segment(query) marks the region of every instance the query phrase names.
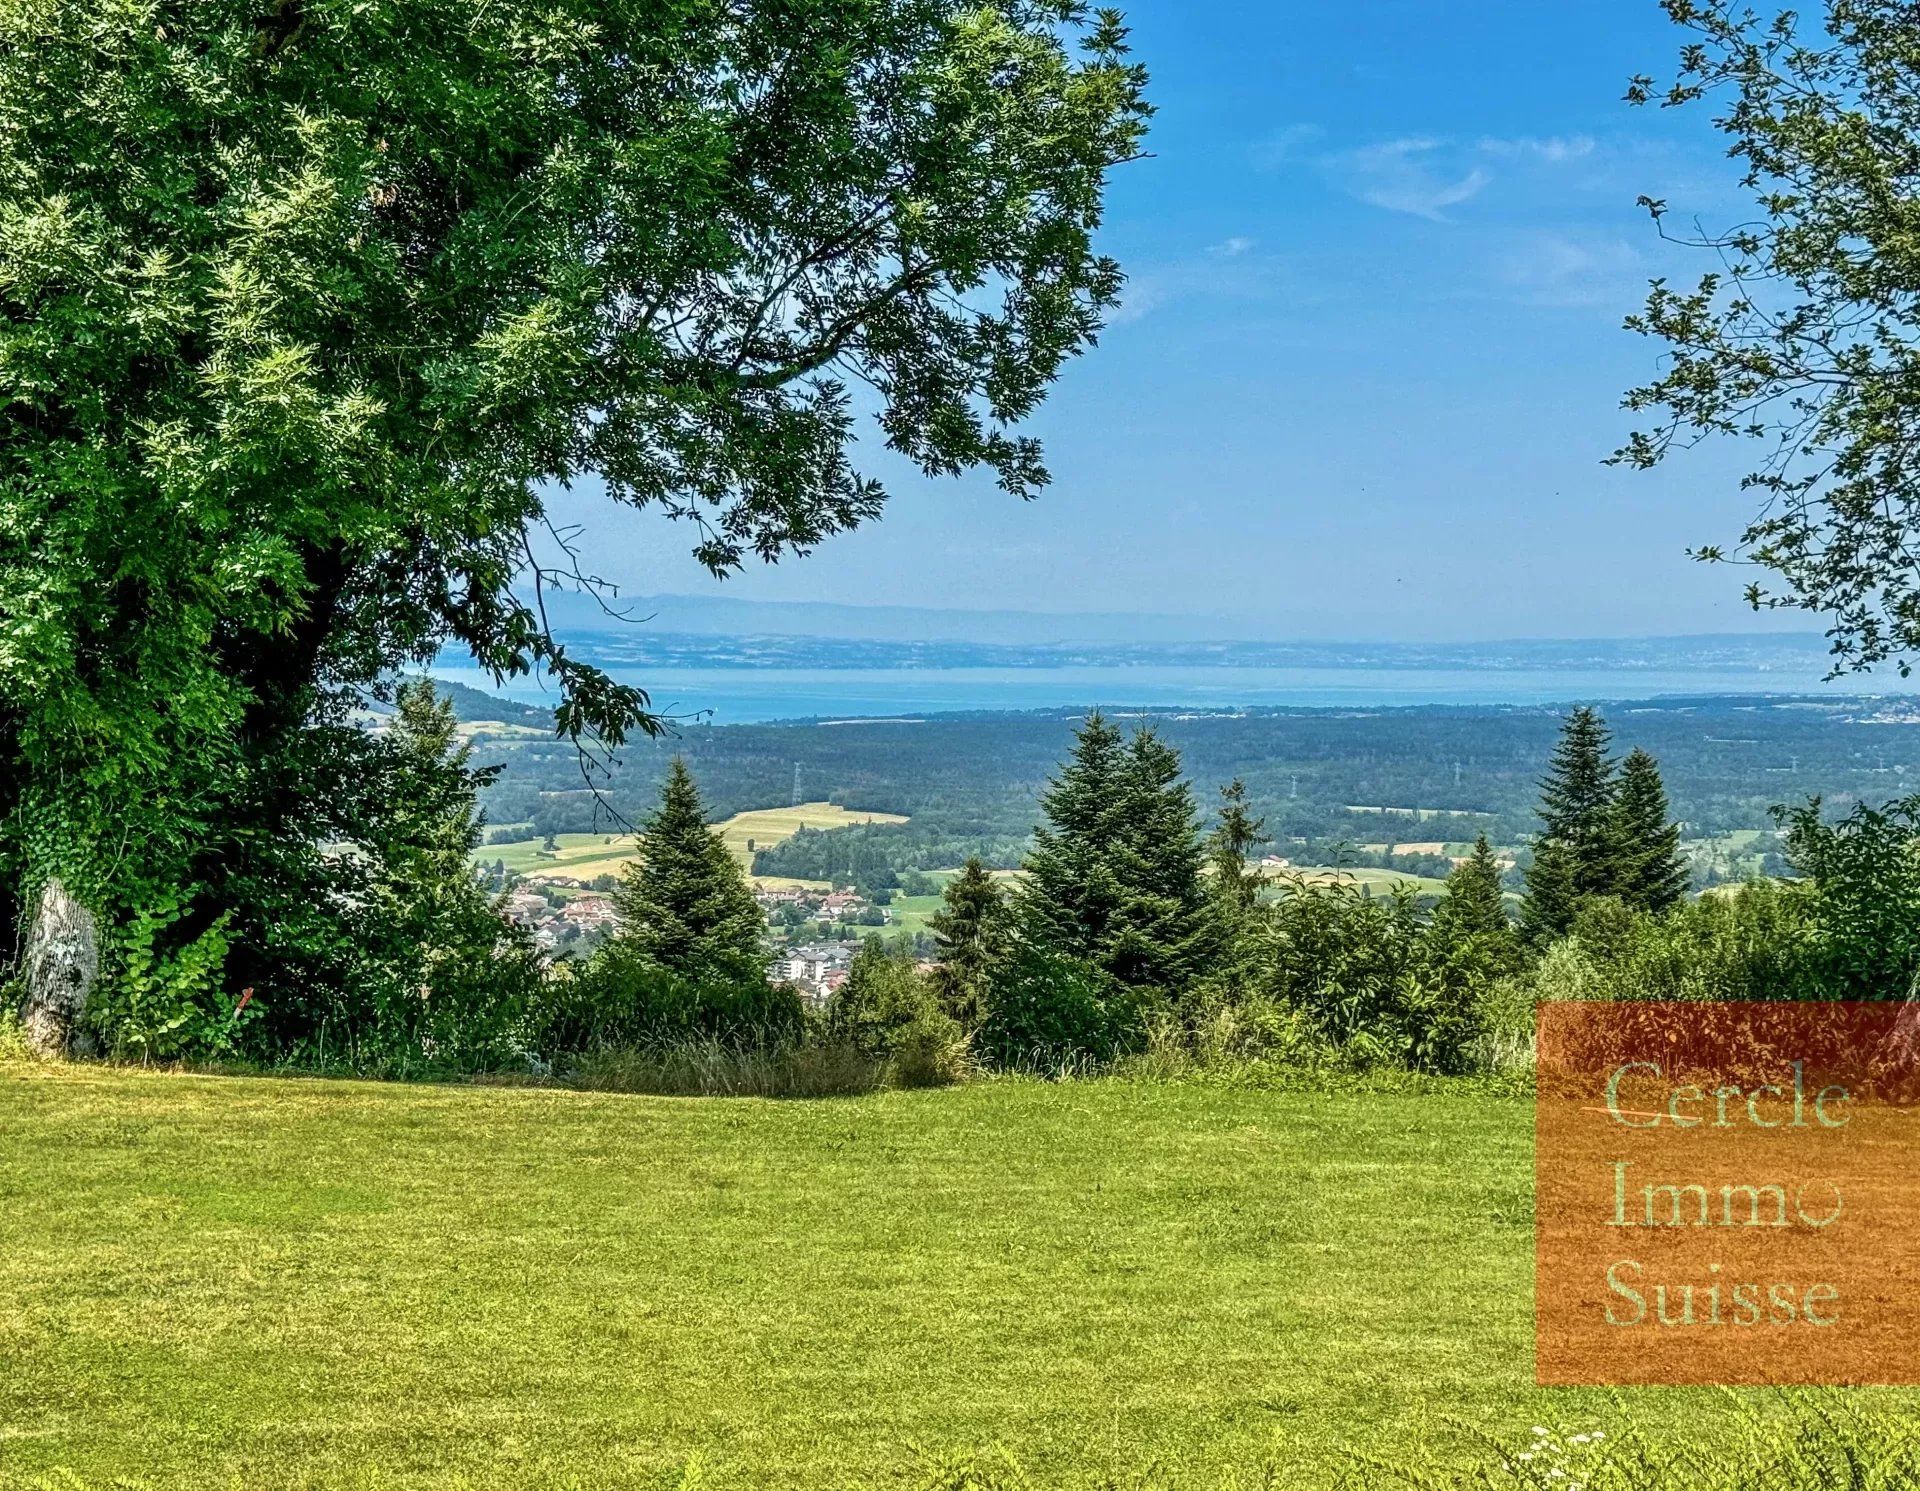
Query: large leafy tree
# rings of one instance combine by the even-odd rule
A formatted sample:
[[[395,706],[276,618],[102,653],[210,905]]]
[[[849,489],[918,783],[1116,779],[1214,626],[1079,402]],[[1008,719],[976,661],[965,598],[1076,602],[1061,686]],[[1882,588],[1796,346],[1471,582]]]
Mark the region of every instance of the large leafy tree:
[[[458,0],[0,0],[0,885],[9,901],[58,876],[112,919],[165,887],[214,912],[247,898],[320,906],[318,861],[282,846],[360,837],[382,794],[345,711],[357,691],[453,642],[499,676],[545,666],[562,684],[561,729],[608,742],[657,726],[644,695],[576,663],[542,623],[543,489],[596,473],[611,499],[689,523],[697,561],[716,572],[806,549],[880,512],[886,493],[855,461],[856,398],[890,448],[932,475],[983,467],[1022,498],[1047,481],[1039,450],[1017,428],[1115,302],[1121,274],[1092,244],[1109,168],[1137,153],[1146,111],[1118,17],[1069,0],[509,0],[480,7]],[[243,937],[234,965],[273,960]]]
[[[1628,395],[1630,407],[1659,415],[1617,458],[1650,467],[1678,447],[1719,434],[1754,439],[1765,449],[1746,481],[1764,500],[1737,546],[1706,545],[1705,559],[1743,558],[1772,573],[1747,591],[1755,606],[1800,608],[1827,615],[1837,669],[1859,668],[1914,652],[1920,641],[1920,345],[1920,241],[1914,233],[1914,200],[1920,185],[1920,91],[1913,86],[1920,18],[1907,0],[1828,0],[1822,26],[1768,6],[1756,11],[1743,0],[1663,0],[1671,18],[1692,33],[1671,83],[1636,77],[1628,97],[1675,108],[1708,101],[1759,209],[1752,219],[1723,232],[1690,230],[1677,236],[1712,253],[1715,266],[1690,288],[1659,281],[1630,327],[1665,343],[1670,352],[1659,377]],[[1668,203],[1642,199],[1663,225]]]

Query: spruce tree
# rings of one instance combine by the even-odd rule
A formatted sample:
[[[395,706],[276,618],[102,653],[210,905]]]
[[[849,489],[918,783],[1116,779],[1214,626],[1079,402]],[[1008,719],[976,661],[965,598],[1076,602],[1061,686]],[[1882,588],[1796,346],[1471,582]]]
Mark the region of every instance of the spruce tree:
[[[1447,879],[1445,895],[1435,911],[1435,924],[1451,937],[1463,938],[1509,932],[1510,926],[1503,897],[1501,868],[1485,836],[1477,837],[1472,855],[1454,867]]]
[[[1183,776],[1180,754],[1149,729],[1141,729],[1128,742],[1114,857],[1121,896],[1104,965],[1124,983],[1179,993],[1207,965],[1214,952],[1216,925],[1210,917],[1202,875],[1203,851],[1191,786]]]
[[[1612,737],[1600,714],[1590,706],[1581,706],[1569,716],[1541,787],[1541,814],[1545,835],[1563,842],[1571,852],[1575,887],[1580,894],[1605,894],[1611,889],[1612,813],[1617,787],[1615,765],[1608,753]]]
[[[1651,912],[1662,912],[1683,898],[1689,879],[1689,868],[1679,848],[1679,827],[1670,821],[1668,800],[1655,757],[1636,747],[1623,762],[1611,819],[1613,892],[1629,904]]]
[[[1237,778],[1222,789],[1216,824],[1206,841],[1205,852],[1210,875],[1206,884],[1213,923],[1213,969],[1230,991],[1243,992],[1255,981],[1262,951],[1259,934],[1262,924],[1259,896],[1263,877],[1248,864],[1258,847],[1268,842],[1263,820],[1253,815],[1247,807],[1244,784]]]
[[[931,979],[944,1010],[967,1030],[976,1029],[985,1015],[992,976],[1005,954],[1005,898],[977,855],[969,857],[960,874],[945,885],[942,908],[931,917],[930,924],[939,959]]]
[[[740,867],[717,833],[708,827],[697,787],[681,759],[675,758],[662,788],[659,808],[644,825],[640,857],[626,866],[611,899],[620,921],[619,940],[639,955],[692,979],[753,979],[764,975],[766,957],[764,919]]]
[[[1079,729],[1069,761],[1041,799],[1046,822],[1037,832],[1016,903],[1022,934],[1030,944],[1092,964],[1131,985],[1178,991],[1207,960],[1211,931],[1200,873],[1202,853],[1191,789],[1182,777],[1179,755],[1149,730],[1138,731],[1129,743],[1096,712]]]
[[[1560,935],[1569,928],[1579,899],[1612,892],[1615,869],[1613,808],[1616,792],[1615,766],[1608,753],[1611,735],[1596,709],[1581,705],[1569,715],[1543,781],[1539,811],[1544,826],[1527,879],[1528,906],[1522,916],[1530,934],[1540,939]]]
[[[372,848],[367,903],[380,913],[365,926],[384,930],[385,938],[363,942],[361,953],[378,957],[386,989],[405,993],[389,1000],[377,1019],[380,1040],[432,1047],[443,1059],[485,1062],[499,1054],[527,990],[538,982],[536,955],[528,936],[503,918],[470,857],[480,841],[482,821],[474,799],[497,769],[471,767],[471,746],[460,739],[452,703],[423,678],[399,686],[389,737],[395,753],[396,802],[387,824],[391,832]]]
[[[1238,777],[1221,790],[1222,799],[1215,828],[1207,839],[1206,858],[1212,874],[1209,888],[1214,898],[1229,914],[1229,921],[1245,915],[1256,905],[1262,877],[1248,866],[1255,849],[1270,841],[1263,831],[1265,821],[1252,815],[1247,806],[1244,783]]]
[[[1122,735],[1096,711],[1078,729],[1069,759],[1040,800],[1045,823],[1036,830],[1016,902],[1022,933],[1031,941],[1061,955],[1098,963],[1110,937],[1120,890],[1111,862],[1124,786],[1125,754]]]
[[[1533,860],[1525,875],[1526,888],[1521,908],[1521,929],[1528,941],[1541,945],[1565,934],[1571,927],[1580,899],[1574,881],[1572,853],[1562,841],[1543,837],[1535,842]]]

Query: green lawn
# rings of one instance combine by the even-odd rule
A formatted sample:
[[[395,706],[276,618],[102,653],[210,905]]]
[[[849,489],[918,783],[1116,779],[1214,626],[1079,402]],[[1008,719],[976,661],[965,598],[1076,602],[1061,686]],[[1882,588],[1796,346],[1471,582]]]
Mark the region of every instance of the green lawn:
[[[1227,1469],[1321,1458],[1348,1442],[1390,1452],[1449,1415],[1499,1429],[1615,1418],[1605,1395],[1547,1395],[1530,1387],[1529,1106],[1467,1091],[1425,1096],[1276,1094],[1185,1085],[997,1083],[836,1101],[671,1100],[546,1090],[239,1079],[0,1065],[0,1484],[25,1485],[62,1466],[93,1486],[123,1475],[157,1487],[678,1485],[679,1468],[697,1460],[712,1487],[909,1485],[925,1458],[1005,1450],[1045,1486],[1160,1465],[1170,1485],[1216,1486]],[[1658,1392],[1635,1403],[1675,1422],[1697,1401]]]

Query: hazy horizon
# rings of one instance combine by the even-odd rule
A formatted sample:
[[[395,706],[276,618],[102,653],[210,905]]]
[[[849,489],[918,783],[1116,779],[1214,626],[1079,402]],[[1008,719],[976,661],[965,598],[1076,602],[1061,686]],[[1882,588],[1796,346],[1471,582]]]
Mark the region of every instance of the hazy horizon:
[[[1768,625],[1687,630],[1644,629],[1612,632],[1539,632],[1461,637],[1430,628],[1418,634],[1352,632],[1288,633],[1275,624],[1227,612],[1122,612],[1037,606],[954,607],[861,601],[761,599],[740,595],[667,591],[611,596],[605,606],[581,593],[548,589],[543,600],[553,626],[562,634],[616,634],[777,635],[1034,645],[1099,641],[1141,644],[1241,643],[1270,645],[1496,647],[1501,645],[1713,641],[1758,645],[1825,644],[1824,635],[1801,613],[1773,613],[1762,618]]]
[[[1211,0],[1205,25],[1176,0],[1141,0],[1126,12],[1157,110],[1146,159],[1115,171],[1101,244],[1131,276],[1123,307],[1094,350],[1068,366],[1030,427],[1044,442],[1054,485],[1034,504],[1019,504],[983,476],[931,481],[881,450],[864,415],[865,464],[893,494],[883,517],[802,557],[714,582],[689,557],[693,533],[607,503],[592,476],[551,497],[556,523],[583,524],[588,567],[632,591],[766,600],[1218,617],[1261,636],[1320,640],[1565,638],[1819,630],[1820,618],[1755,615],[1741,598],[1746,572],[1692,562],[1688,548],[1736,540],[1755,503],[1738,485],[1752,453],[1731,446],[1697,450],[1650,474],[1603,465],[1633,427],[1620,396],[1656,373],[1659,348],[1620,329],[1656,274],[1687,283],[1713,264],[1660,238],[1636,196],[1668,199],[1675,221],[1737,222],[1752,210],[1703,112],[1629,108],[1621,98],[1633,73],[1669,73],[1685,36],[1651,0],[1433,7],[1404,0],[1276,13],[1252,0]]]

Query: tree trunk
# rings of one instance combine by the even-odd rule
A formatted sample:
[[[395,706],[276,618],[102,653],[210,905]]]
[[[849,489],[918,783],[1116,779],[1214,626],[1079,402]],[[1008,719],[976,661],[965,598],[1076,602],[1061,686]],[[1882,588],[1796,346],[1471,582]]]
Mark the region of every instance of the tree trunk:
[[[23,967],[27,992],[20,1011],[28,1045],[39,1057],[54,1058],[83,1053],[92,1045],[81,1024],[88,997],[99,972],[98,934],[94,917],[56,878],[45,886],[27,934]]]

